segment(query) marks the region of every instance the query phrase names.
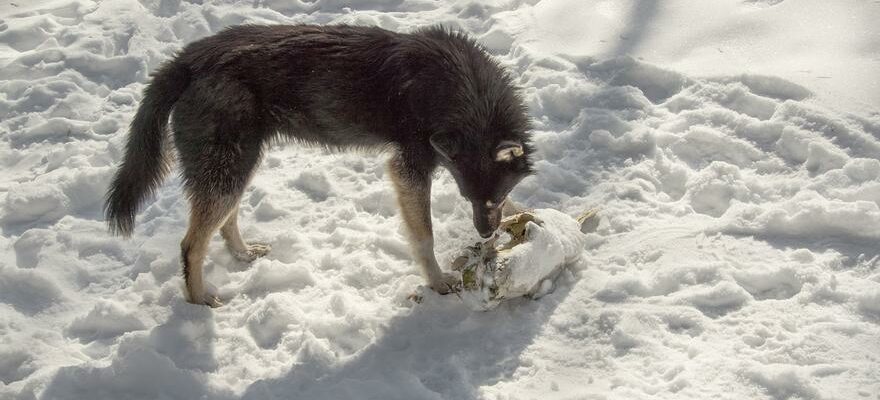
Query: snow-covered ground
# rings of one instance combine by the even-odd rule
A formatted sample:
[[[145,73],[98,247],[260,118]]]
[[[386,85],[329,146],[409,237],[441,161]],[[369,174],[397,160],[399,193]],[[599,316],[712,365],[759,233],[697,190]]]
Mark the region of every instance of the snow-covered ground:
[[[880,24],[880,2],[859,0],[633,0],[389,1],[294,0],[2,0],[0,16],[0,399],[288,399],[649,399],[880,399]],[[455,296],[428,295],[421,305],[406,300],[421,282],[405,241],[381,154],[333,154],[291,146],[270,151],[240,209],[245,236],[272,244],[273,253],[249,266],[233,259],[216,237],[209,254],[208,278],[228,301],[218,310],[187,304],[182,298],[178,251],[188,209],[176,178],[170,179],[139,215],[136,233],[129,242],[107,235],[101,214],[102,199],[149,72],[186,43],[237,23],[367,23],[401,31],[438,23],[471,32],[509,67],[522,87],[534,120],[538,173],[515,189],[513,198],[528,207],[557,209],[572,215],[600,206],[601,221],[578,262],[561,275],[553,292],[537,301],[517,299],[489,312],[472,312]],[[438,256],[443,264],[476,239],[469,208],[445,172],[436,178],[433,201]]]

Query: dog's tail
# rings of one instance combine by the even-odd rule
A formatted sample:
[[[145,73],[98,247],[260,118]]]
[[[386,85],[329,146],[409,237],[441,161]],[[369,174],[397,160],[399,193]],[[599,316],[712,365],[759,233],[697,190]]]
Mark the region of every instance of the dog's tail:
[[[135,216],[142,201],[153,193],[169,170],[169,160],[164,147],[167,140],[167,131],[168,119],[174,105],[189,84],[190,74],[187,66],[173,60],[166,63],[153,73],[152,81],[144,90],[144,95],[138,110],[131,124],[123,160],[108,190],[104,207],[106,217],[111,233],[128,237],[133,232]]]

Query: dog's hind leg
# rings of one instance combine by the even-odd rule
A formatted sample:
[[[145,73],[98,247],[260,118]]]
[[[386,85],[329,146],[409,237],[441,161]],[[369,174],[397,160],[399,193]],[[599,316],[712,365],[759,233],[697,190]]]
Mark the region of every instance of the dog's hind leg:
[[[175,145],[186,193],[191,201],[190,225],[181,245],[184,277],[186,282],[187,299],[192,303],[216,306],[221,304],[214,294],[206,293],[202,269],[209,242],[215,232],[228,222],[229,227],[224,229],[227,242],[240,248],[247,248],[238,233],[236,217],[229,218],[237,209],[241,197],[261,157],[264,140],[267,136],[264,118],[260,114],[257,98],[247,85],[242,84],[237,77],[221,71],[195,80],[175,106],[172,118]]]
[[[238,210],[237,204],[234,209],[229,214],[226,221],[220,230],[221,235],[224,239],[227,246],[234,256],[240,260],[248,262],[252,261],[267,254],[272,249],[268,244],[254,243],[248,244],[243,240],[239,230],[237,218]]]
[[[215,293],[207,293],[203,279],[203,265],[210,240],[220,225],[227,217],[231,211],[235,209],[238,202],[239,196],[223,196],[212,198],[205,196],[191,196],[191,205],[189,225],[187,232],[181,243],[181,257],[183,265],[183,274],[186,287],[187,301],[196,304],[203,304],[215,307],[222,305]]]
[[[230,221],[230,216],[236,212],[242,194],[259,160],[261,152],[261,145],[259,141],[242,142],[238,141],[216,143],[190,144],[181,139],[178,148],[179,158],[183,170],[184,184],[191,203],[190,226],[181,244],[184,276],[186,282],[187,300],[193,303],[219,307],[220,302],[213,293],[206,293],[202,268],[208,245],[214,233],[227,222],[230,226],[226,231],[233,244],[237,246],[243,245],[237,227],[237,219]],[[228,234],[234,230],[235,238]]]

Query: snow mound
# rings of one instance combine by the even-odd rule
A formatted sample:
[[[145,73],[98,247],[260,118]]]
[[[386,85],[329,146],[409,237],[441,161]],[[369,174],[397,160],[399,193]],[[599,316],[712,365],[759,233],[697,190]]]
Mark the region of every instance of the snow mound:
[[[131,331],[141,330],[145,328],[144,324],[135,316],[118,305],[108,302],[97,303],[93,309],[86,315],[76,319],[69,325],[66,332],[68,336],[74,337],[85,342],[96,340],[112,338]]]

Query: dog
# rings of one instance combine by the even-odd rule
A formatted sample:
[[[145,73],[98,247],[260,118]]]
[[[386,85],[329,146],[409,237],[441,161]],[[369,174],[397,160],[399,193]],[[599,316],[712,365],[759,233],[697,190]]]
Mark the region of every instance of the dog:
[[[240,235],[237,218],[238,204],[269,142],[285,139],[340,150],[376,148],[391,150],[388,168],[414,257],[429,287],[443,294],[453,289],[456,277],[442,272],[435,258],[430,207],[431,177],[439,165],[451,171],[462,196],[472,204],[474,226],[481,237],[489,237],[498,225],[509,191],[532,171],[530,132],[526,107],[510,75],[469,36],[440,27],[424,28],[411,33],[398,33],[375,27],[351,26],[280,25],[274,26],[240,25],[194,42],[159,67],[152,75],[130,127],[122,161],[108,189],[104,211],[112,233],[130,238],[139,206],[157,188],[171,168],[173,144],[185,192],[191,206],[188,229],[180,245],[187,301],[216,307],[222,304],[214,293],[206,293],[202,267],[210,239],[218,228],[229,249],[239,258],[250,261],[268,253],[270,246],[245,242]]]

